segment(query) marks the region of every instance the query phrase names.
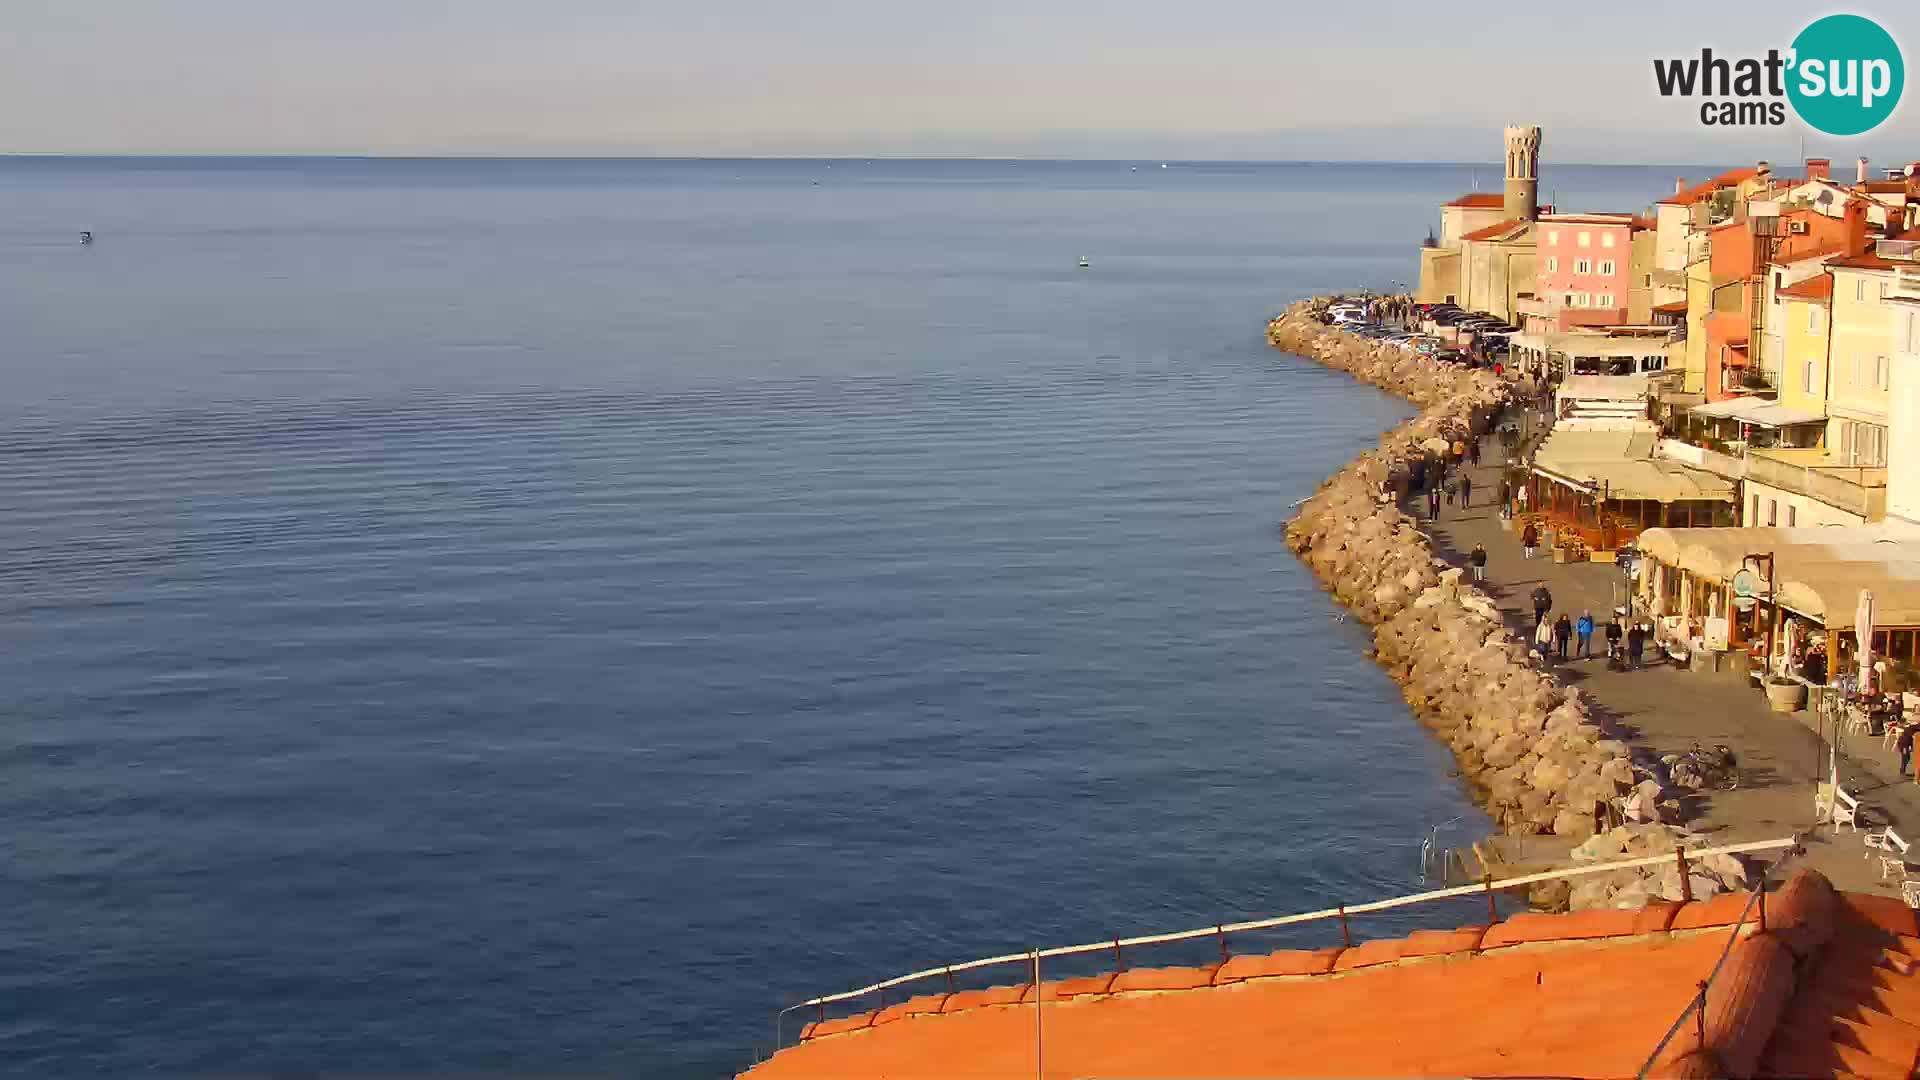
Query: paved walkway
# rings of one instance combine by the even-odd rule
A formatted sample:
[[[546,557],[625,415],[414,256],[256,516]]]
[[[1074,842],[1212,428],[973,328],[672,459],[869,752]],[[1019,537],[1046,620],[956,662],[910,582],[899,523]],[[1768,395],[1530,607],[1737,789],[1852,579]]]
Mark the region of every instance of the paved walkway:
[[[1788,715],[1769,711],[1764,694],[1743,676],[1698,673],[1671,665],[1650,647],[1659,662],[1635,671],[1609,671],[1604,659],[1572,660],[1555,666],[1564,683],[1580,689],[1596,712],[1618,723],[1634,742],[1663,755],[1722,743],[1734,751],[1742,776],[1737,790],[1708,792],[1696,799],[1690,826],[1726,843],[1783,836],[1812,827],[1814,783],[1825,778],[1829,761],[1824,742],[1805,725],[1806,714]],[[1575,622],[1587,610],[1603,628],[1609,611],[1627,594],[1622,572],[1610,564],[1556,564],[1544,548],[1531,560],[1524,559],[1517,533],[1502,528],[1499,513],[1499,441],[1490,438],[1483,444],[1482,465],[1471,469],[1474,499],[1471,506],[1442,505],[1439,523],[1426,526],[1440,556],[1462,567],[1475,543],[1484,544],[1489,554],[1485,588],[1517,632],[1530,639],[1533,627],[1530,592],[1544,582],[1555,599],[1549,620],[1565,611]],[[1879,738],[1845,737],[1839,766],[1842,782],[1874,810],[1873,823],[1891,822],[1906,836],[1920,841],[1920,786],[1897,775],[1897,760]],[[1897,887],[1879,884],[1879,861],[1868,858],[1857,834],[1823,825],[1809,844],[1808,862],[1843,889],[1897,895]],[[1424,496],[1408,501],[1408,510],[1425,522]],[[1604,651],[1604,636],[1595,632],[1595,651]]]

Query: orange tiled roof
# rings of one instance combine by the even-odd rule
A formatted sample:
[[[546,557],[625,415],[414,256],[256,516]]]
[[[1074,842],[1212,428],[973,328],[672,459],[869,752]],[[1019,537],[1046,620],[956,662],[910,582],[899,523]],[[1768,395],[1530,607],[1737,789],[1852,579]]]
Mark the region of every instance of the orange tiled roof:
[[[1902,179],[1895,181],[1872,181],[1860,186],[1865,192],[1881,194],[1904,193],[1908,190],[1908,183]]]
[[[1746,167],[1728,171],[1678,194],[1659,200],[1659,204],[1674,205],[1687,205],[1711,196],[1720,189],[1733,186],[1758,176],[1757,167]]]
[[[1833,267],[1873,270],[1887,270],[1896,268],[1896,264],[1870,251],[1831,260],[1827,265]]]
[[[1504,220],[1463,235],[1461,239],[1467,241],[1491,240],[1504,238],[1506,234],[1518,227],[1526,225],[1526,220],[1522,218],[1513,218]]]
[[[1036,1012],[1043,1030],[1046,1077],[1264,1077],[1288,1075],[1481,1075],[1622,1076],[1635,1074],[1720,956],[1749,897],[1736,893],[1693,904],[1656,903],[1642,909],[1517,915],[1503,922],[1326,949],[1237,957],[1211,967],[1141,969],[1042,983],[1037,1002],[1031,984],[925,995],[867,1013],[810,1025],[802,1041],[746,1073],[753,1080],[822,1080],[876,1076],[907,1080],[1033,1076]],[[1662,1076],[1863,1074],[1906,1077],[1920,1058],[1920,915],[1887,898],[1837,895],[1823,876],[1804,872],[1768,898],[1765,928],[1744,926],[1715,985],[1703,1045],[1689,1030],[1669,1046],[1654,1071]]]
[[[1688,305],[1685,300],[1652,306],[1652,311],[1667,313],[1686,313]]]
[[[1829,273],[1815,276],[1777,290],[1777,296],[1828,303],[1831,299],[1833,288],[1833,276]]]
[[[1463,195],[1445,204],[1444,206],[1481,209],[1496,209],[1503,208],[1505,204],[1504,193],[1484,193],[1476,192]]]

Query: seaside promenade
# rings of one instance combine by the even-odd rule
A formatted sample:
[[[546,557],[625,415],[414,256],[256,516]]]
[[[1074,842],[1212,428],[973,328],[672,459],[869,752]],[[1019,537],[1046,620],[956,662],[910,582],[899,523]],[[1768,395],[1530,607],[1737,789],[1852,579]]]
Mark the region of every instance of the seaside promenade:
[[[1723,743],[1735,753],[1742,779],[1735,791],[1711,790],[1696,795],[1687,826],[1722,844],[1810,831],[1807,862],[1845,890],[1897,895],[1897,886],[1880,881],[1878,860],[1868,859],[1859,834],[1827,825],[1813,829],[1813,786],[1827,776],[1829,751],[1799,717],[1771,712],[1764,696],[1741,679],[1679,669],[1650,647],[1646,666],[1632,671],[1611,671],[1603,657],[1552,664],[1551,673],[1586,697],[1594,713],[1618,723],[1636,743],[1664,755]],[[1467,468],[1473,479],[1473,505],[1443,505],[1438,523],[1427,523],[1425,497],[1409,499],[1404,506],[1433,540],[1436,554],[1462,568],[1475,543],[1488,550],[1487,577],[1482,585],[1516,633],[1530,638],[1533,627],[1530,593],[1543,583],[1553,595],[1552,619],[1563,612],[1573,619],[1590,610],[1600,626],[1624,592],[1623,573],[1611,564],[1555,563],[1544,548],[1526,560],[1516,533],[1500,527],[1499,502],[1499,443],[1488,439],[1480,466]],[[1872,810],[1875,825],[1890,822],[1905,835],[1920,835],[1920,785],[1897,775],[1897,759],[1878,737],[1843,737],[1839,766],[1842,782]],[[1603,635],[1595,634],[1595,650],[1604,651]]]

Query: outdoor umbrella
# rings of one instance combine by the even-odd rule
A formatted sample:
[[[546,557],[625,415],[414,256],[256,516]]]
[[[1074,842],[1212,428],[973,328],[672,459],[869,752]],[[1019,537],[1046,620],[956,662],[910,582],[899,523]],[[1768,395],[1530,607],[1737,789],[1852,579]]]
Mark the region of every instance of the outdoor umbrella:
[[[1872,676],[1872,654],[1874,603],[1872,592],[1863,588],[1859,594],[1855,623],[1855,630],[1859,669],[1859,689],[1863,695],[1870,692]]]

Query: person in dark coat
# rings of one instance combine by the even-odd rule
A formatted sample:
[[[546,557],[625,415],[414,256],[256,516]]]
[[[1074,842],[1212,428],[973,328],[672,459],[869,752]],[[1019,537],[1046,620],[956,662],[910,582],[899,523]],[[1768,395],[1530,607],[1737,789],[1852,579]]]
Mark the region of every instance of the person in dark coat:
[[[1627,632],[1626,637],[1627,644],[1628,666],[1632,668],[1639,668],[1647,636],[1646,631],[1642,624],[1636,622]]]
[[[1461,504],[1463,509],[1470,506],[1472,483],[1471,477],[1463,472],[1459,480],[1459,485]]]
[[[1485,570],[1488,559],[1488,554],[1483,544],[1476,544],[1469,556],[1473,579],[1477,583],[1485,582]]]
[[[1900,759],[1899,766],[1899,773],[1905,778],[1909,773],[1915,745],[1916,732],[1920,728],[1910,724],[1902,730],[1901,734],[1897,736],[1894,748]]]
[[[1562,613],[1554,624],[1553,635],[1558,658],[1563,661],[1567,660],[1569,656],[1569,642],[1572,635],[1572,623],[1566,614]]]
[[[1615,659],[1619,650],[1624,631],[1617,616],[1611,617],[1604,630],[1607,646],[1607,655],[1610,660]]]
[[[1531,559],[1539,542],[1540,537],[1538,528],[1534,523],[1530,522],[1524,526],[1521,539],[1524,557]]]
[[[1429,520],[1434,522],[1438,520],[1440,510],[1441,490],[1437,487],[1429,488],[1428,495]]]
[[[1531,594],[1531,599],[1536,619],[1536,627],[1541,623],[1552,606],[1552,594],[1544,584],[1543,584],[1536,587]]]

